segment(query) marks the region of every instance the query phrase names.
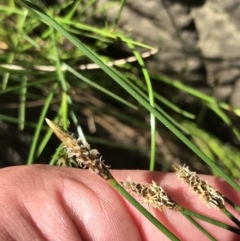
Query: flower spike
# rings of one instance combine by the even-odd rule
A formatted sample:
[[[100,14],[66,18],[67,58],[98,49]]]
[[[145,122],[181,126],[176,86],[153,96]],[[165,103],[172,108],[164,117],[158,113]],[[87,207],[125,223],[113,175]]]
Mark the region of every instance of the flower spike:
[[[91,149],[89,144],[88,143],[84,143],[80,138],[76,138],[73,134],[70,134],[61,127],[48,119],[46,119],[46,121],[49,126],[52,130],[62,142],[64,146],[64,148],[68,156],[68,158],[75,158],[79,166],[84,168],[88,168],[102,177],[107,180],[108,179],[112,178],[112,176],[110,172],[109,171],[109,166],[105,165],[99,152],[95,149]]]
[[[191,191],[192,191],[199,195],[200,199],[205,205],[210,206],[221,209],[225,209],[224,202],[224,196],[211,186],[205,181],[200,178],[200,177],[196,175],[196,172],[191,172],[187,166],[183,165],[178,167],[172,166],[176,169],[176,177],[184,183],[190,186]]]
[[[176,209],[179,205],[173,201],[163,189],[159,184],[153,181],[152,182],[151,184],[142,184],[136,183],[130,180],[122,182],[123,187],[132,191],[140,195],[144,203],[146,203],[162,211],[164,209]]]

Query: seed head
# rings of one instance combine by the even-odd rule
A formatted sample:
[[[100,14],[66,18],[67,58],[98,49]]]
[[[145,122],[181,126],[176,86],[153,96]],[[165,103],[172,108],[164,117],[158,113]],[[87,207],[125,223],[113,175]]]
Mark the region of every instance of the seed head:
[[[89,144],[88,143],[84,143],[80,138],[76,138],[75,135],[71,134],[66,131],[61,127],[58,125],[47,119],[46,120],[46,121],[52,130],[62,142],[65,150],[68,156],[68,158],[75,158],[79,166],[84,168],[88,168],[99,175],[105,179],[110,179],[111,175],[109,171],[109,166],[105,165],[99,152],[95,149],[91,149]]]
[[[143,202],[148,204],[162,211],[164,209],[175,209],[179,206],[174,202],[162,188],[159,184],[153,181],[152,182],[151,184],[141,184],[128,180],[129,181],[122,182],[123,187],[132,191],[138,194],[141,198]]]
[[[191,191],[195,192],[198,195],[200,199],[205,205],[210,206],[221,209],[225,209],[224,202],[224,196],[211,186],[205,181],[200,178],[200,177],[196,175],[196,172],[191,172],[187,166],[183,165],[183,166],[176,167],[174,166],[176,173],[177,178],[190,187]]]

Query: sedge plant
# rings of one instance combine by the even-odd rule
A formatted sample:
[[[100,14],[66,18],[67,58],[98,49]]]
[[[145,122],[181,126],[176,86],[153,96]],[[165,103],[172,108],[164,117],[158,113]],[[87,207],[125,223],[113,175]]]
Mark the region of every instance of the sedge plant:
[[[102,161],[101,156],[95,149],[91,150],[90,146],[86,143],[86,139],[90,141],[91,137],[86,138],[73,107],[74,102],[70,94],[72,87],[65,74],[70,73],[85,85],[90,86],[134,110],[138,110],[142,105],[150,113],[151,153],[150,169],[154,170],[155,160],[155,150],[156,120],[161,122],[204,161],[212,168],[214,174],[219,175],[239,192],[240,188],[236,181],[211,160],[211,156],[196,138],[194,143],[185,136],[190,134],[195,137],[200,129],[193,129],[189,124],[177,122],[158,105],[154,101],[159,100],[174,111],[190,119],[196,118],[195,116],[181,109],[162,96],[155,92],[141,55],[135,50],[136,46],[152,49],[148,46],[140,43],[129,38],[118,32],[107,32],[92,26],[76,23],[77,30],[70,27],[73,23],[72,19],[78,3],[72,5],[71,11],[63,18],[58,17],[54,18],[54,12],[48,11],[47,15],[43,9],[43,5],[36,5],[36,1],[16,0],[23,6],[27,8],[23,11],[15,8],[12,0],[12,11],[20,17],[19,26],[19,34],[14,43],[15,47],[21,52],[33,46],[39,48],[37,40],[29,38],[25,32],[25,24],[29,15],[34,14],[28,25],[28,31],[42,23],[48,26],[41,37],[50,39],[48,48],[52,48],[49,58],[53,64],[51,66],[43,63],[34,63],[31,69],[27,67],[26,63],[17,61],[18,56],[15,52],[7,59],[6,63],[0,66],[2,72],[4,76],[1,88],[1,95],[13,92],[19,91],[20,95],[19,118],[0,115],[0,118],[17,123],[22,130],[25,124],[35,127],[35,132],[28,158],[28,164],[33,164],[35,159],[41,155],[51,136],[51,131],[42,125],[52,103],[56,102],[58,97],[56,93],[60,93],[60,106],[53,121],[47,120],[50,127],[61,140],[64,146],[59,146],[50,163],[62,165],[82,167],[88,168],[99,175],[115,188],[154,224],[172,240],[179,240],[161,224],[129,194],[123,187],[144,196],[144,201],[160,209],[169,208],[180,211],[210,239],[215,240],[212,236],[197,223],[192,217],[199,218],[239,234],[239,229],[205,217],[179,206],[153,181],[152,184],[144,184],[133,182],[123,182],[123,186],[115,180],[106,164]],[[142,66],[142,70],[146,85],[132,74],[128,76],[105,63],[104,58],[95,53],[94,48],[90,48],[73,35],[86,30],[86,35],[103,40],[105,44],[114,39],[119,39],[132,50],[138,63]],[[230,109],[225,103],[218,103],[211,97],[206,96],[166,76],[161,74],[154,76],[156,79],[196,97],[204,101],[205,105],[219,115],[225,123],[231,125],[230,120],[222,110]],[[37,125],[25,120],[26,97],[30,96],[36,98],[34,94],[29,91],[32,86],[40,88],[42,84],[46,84],[50,87],[44,102]],[[83,74],[79,70],[96,68],[98,66],[115,81],[116,85],[123,88],[135,101],[128,101],[93,81]],[[76,51],[71,52],[77,60],[84,55],[95,63],[90,65],[74,67],[67,60],[70,56],[55,44],[59,42],[67,41],[74,46]],[[23,77],[17,86],[9,86],[10,78],[18,73]],[[76,128],[77,137],[67,132],[68,124],[69,117]],[[237,220],[228,212],[223,204],[219,209],[238,225]],[[36,72],[40,75],[36,83],[31,83],[28,78]],[[23,37],[29,44],[22,46],[19,42]],[[115,22],[116,26],[125,1],[122,2],[118,17]],[[40,140],[41,130],[47,130],[45,136]],[[232,131],[239,138],[238,130],[233,126]],[[216,203],[220,204],[225,197],[221,196]],[[61,119],[63,128],[56,124]],[[238,109],[231,109],[237,115]],[[199,181],[192,173],[192,179]],[[158,200],[162,203],[157,207]],[[237,204],[231,204],[237,209]],[[154,48],[152,53],[157,53]],[[45,77],[44,73],[49,73]]]

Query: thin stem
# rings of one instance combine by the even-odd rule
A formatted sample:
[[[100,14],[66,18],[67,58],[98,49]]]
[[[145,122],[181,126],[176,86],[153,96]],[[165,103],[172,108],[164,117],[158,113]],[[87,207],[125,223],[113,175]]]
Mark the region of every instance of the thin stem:
[[[234,215],[233,217],[233,213],[232,215],[225,207],[225,209],[221,209],[222,212],[230,219],[239,227],[240,227],[240,222]]]
[[[47,112],[50,106],[52,100],[55,93],[56,88],[58,87],[58,83],[55,83],[53,86],[52,90],[48,95],[48,97],[47,97],[43,108],[42,109],[38,122],[37,128],[36,128],[33,139],[29,153],[27,163],[28,165],[33,164],[35,155],[36,154],[36,150],[37,144],[40,134],[43,124],[44,119]]]
[[[238,206],[238,205],[234,203],[226,197],[224,195],[224,198],[225,202],[226,202],[233,207],[238,211],[240,211],[240,206]]]
[[[170,239],[174,241],[180,240],[173,234],[164,226],[151,214],[138,202],[117,182],[114,178],[110,178],[112,179],[107,180],[111,186],[115,189],[122,195],[139,211],[151,222],[160,230]]]
[[[183,215],[195,226],[203,233],[211,240],[214,241],[218,241],[207,231],[198,223],[190,216],[186,215]]]
[[[227,230],[233,232],[237,234],[240,234],[240,229],[233,227],[221,222],[206,216],[202,215],[191,210],[185,209],[187,208],[180,207],[178,210],[185,215],[193,216],[199,219],[212,224],[218,226]]]

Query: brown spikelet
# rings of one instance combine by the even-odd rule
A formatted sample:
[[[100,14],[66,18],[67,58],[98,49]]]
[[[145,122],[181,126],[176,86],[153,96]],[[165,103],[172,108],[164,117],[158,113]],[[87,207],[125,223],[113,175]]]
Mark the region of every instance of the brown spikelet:
[[[224,196],[215,189],[209,185],[206,181],[202,180],[199,176],[196,175],[196,172],[191,172],[187,166],[183,165],[178,167],[172,166],[176,169],[176,177],[184,183],[190,186],[191,191],[195,192],[199,197],[200,199],[205,205],[210,206],[221,209],[225,209],[224,202]]]
[[[162,188],[159,184],[153,181],[152,182],[151,184],[140,184],[129,180],[127,181],[122,182],[123,187],[136,193],[142,198],[143,202],[148,204],[162,211],[164,209],[175,209],[179,206],[174,202]]]
[[[62,142],[64,146],[65,151],[67,152],[68,158],[70,158],[74,157],[79,166],[84,168],[88,168],[99,175],[105,179],[108,179],[112,177],[112,176],[109,171],[109,166],[105,165],[99,152],[95,149],[91,149],[89,144],[87,143],[83,143],[83,142],[80,138],[76,138],[73,134],[70,134],[58,125],[54,123],[48,119],[46,119],[46,121],[49,126],[52,130]]]

